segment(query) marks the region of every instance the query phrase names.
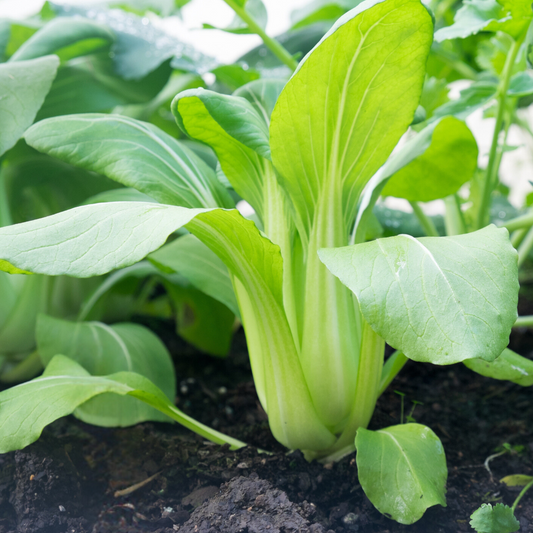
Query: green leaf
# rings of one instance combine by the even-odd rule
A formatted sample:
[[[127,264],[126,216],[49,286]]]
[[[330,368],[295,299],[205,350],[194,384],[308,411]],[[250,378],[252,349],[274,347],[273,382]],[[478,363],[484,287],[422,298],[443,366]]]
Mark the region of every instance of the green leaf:
[[[38,351],[44,366],[48,364],[56,354],[62,354],[77,362],[92,375],[100,376],[122,371],[127,371],[139,373],[159,387],[170,400],[174,399],[176,385],[173,364],[169,353],[161,341],[151,331],[140,325],[126,323],[110,326],[100,322],[71,322],[40,314],[37,323],[36,334]],[[148,420],[166,421],[167,417],[158,411],[134,398],[123,398],[107,395],[103,395],[89,401],[76,411],[76,416],[84,422],[102,426],[127,426]]]
[[[533,76],[527,72],[521,72],[516,74],[511,78],[509,88],[507,94],[513,97],[520,97],[527,96],[533,94]]]
[[[399,172],[418,158],[422,156],[431,145],[433,134],[439,122],[435,121],[427,126],[416,135],[407,141],[399,150],[392,154],[380,170],[369,181],[361,198],[355,224],[355,243],[364,242],[368,223],[372,219],[374,207],[378,199],[391,176]]]
[[[518,474],[506,476],[499,481],[505,484],[509,487],[524,487],[533,481],[533,476],[523,475]]]
[[[11,57],[9,61],[16,61],[32,59],[55,53],[63,60],[66,60],[95,51],[105,45],[113,43],[115,39],[113,32],[107,27],[101,24],[85,19],[64,17],[53,19],[26,41]]]
[[[435,33],[435,41],[440,42],[447,39],[464,38],[476,34],[480,31],[504,31],[514,36],[518,34],[531,20],[533,13],[529,7],[522,0],[516,1],[479,0],[467,0],[456,14],[453,25],[439,30]]]
[[[372,328],[392,346],[401,351],[410,359],[437,364],[452,364],[466,359],[479,358],[492,362],[507,346],[510,332],[516,318],[518,288],[517,267],[517,255],[508,238],[508,233],[492,225],[472,233],[451,237],[430,237],[418,239],[404,235],[337,249],[324,249],[319,251],[320,258],[333,273],[356,294],[363,315]]]
[[[453,117],[448,117],[439,122],[432,135],[431,145],[424,153],[391,177],[382,192],[383,196],[394,196],[416,202],[427,202],[448,196],[457,192],[462,185],[471,179],[477,166],[478,150],[476,141],[471,131],[465,123]]]
[[[511,508],[504,504],[498,503],[494,507],[490,504],[484,504],[472,514],[470,523],[471,527],[475,529],[477,533],[512,533],[520,530],[520,524],[515,517]]]
[[[221,94],[199,88],[185,91],[177,95],[172,102],[172,110],[181,129],[190,136],[208,144],[197,131],[202,126],[213,129],[215,133],[226,138],[230,137],[265,158],[270,159],[270,151],[268,129],[265,122],[248,101],[243,98]],[[202,125],[196,125],[195,120]]]
[[[267,125],[270,125],[270,118],[278,98],[287,81],[280,79],[261,79],[249,83],[241,87],[235,91],[234,96],[238,96],[244,98],[250,102],[256,111],[260,114]]]
[[[218,81],[228,86],[231,91],[233,91],[242,86],[252,81],[259,79],[260,73],[254,69],[244,68],[244,66],[239,64],[233,64],[231,65],[224,65],[216,68],[211,71],[216,76]]]
[[[180,336],[199,349],[212,355],[223,357],[228,354],[233,336],[233,327],[235,320],[235,315],[223,304],[191,286],[185,287],[168,282],[164,282],[165,287],[173,302],[176,312],[177,331]]]
[[[117,115],[88,114],[57,117],[40,121],[27,131],[25,137],[27,143],[38,150],[85,169],[101,173],[126,186],[135,188],[160,202],[188,207],[231,207],[231,199],[210,168],[190,150],[153,125]]]
[[[227,268],[220,258],[204,244],[192,235],[185,235],[159,249],[147,258],[157,266],[161,266],[185,276],[196,288],[227,306],[239,318],[240,313],[233,288],[232,282]]]
[[[421,518],[427,508],[439,504],[446,507],[445,488],[447,476],[446,460],[441,442],[431,429],[423,425],[410,423],[375,431],[359,428],[355,441],[357,452],[356,458],[360,483],[366,495],[381,513],[403,524],[412,524]]]
[[[168,81],[171,70],[168,63],[163,64],[145,77],[138,80],[125,80],[116,75],[109,54],[96,54],[77,59],[62,66],[38,115],[39,119],[62,115],[108,111],[117,106],[131,104],[145,103],[155,97],[163,88]]]
[[[2,300],[0,304],[0,332],[17,301],[17,295],[20,289],[19,285],[14,276],[9,275],[5,272],[0,272],[0,294],[2,294]]]
[[[321,21],[335,21],[347,11],[355,7],[364,0],[313,0],[313,1],[295,10],[291,14],[292,29],[297,29]]]
[[[11,34],[11,25],[9,20],[5,19],[0,19],[0,62],[5,62],[5,52],[9,42]]]
[[[197,422],[183,413],[172,404],[160,389],[143,376],[129,372],[121,372],[105,377],[91,376],[77,363],[62,355],[56,355],[51,361],[41,377],[6,390],[0,393],[0,425],[2,429],[0,436],[0,454],[23,448],[38,439],[44,427],[57,419],[72,413],[80,406],[92,398],[101,394],[110,393],[133,396],[152,406],[191,430],[219,444],[229,443],[233,449],[241,447],[245,444],[215,431]]]
[[[502,6],[495,0],[471,0],[464,3],[462,7],[456,13],[453,25],[439,30],[435,33],[435,41],[440,42],[447,39],[464,38],[473,35],[484,29],[491,30],[497,26],[496,22],[500,17],[502,13]]]
[[[498,87],[496,81],[480,81],[474,83],[469,87],[461,91],[458,99],[449,101],[436,109],[434,113],[434,117],[441,117],[449,115],[453,115],[460,119],[464,120],[468,116],[474,111],[486,104],[495,97]]]
[[[10,208],[14,222],[23,222],[53,214],[77,206],[88,197],[118,187],[116,183],[102,176],[73,167],[56,159],[36,153],[32,152],[8,162],[2,170],[2,174],[5,179]]]
[[[108,202],[120,202],[129,201],[158,203],[155,200],[133,188],[119,188],[101,192],[88,198],[81,205],[85,205]]]
[[[272,160],[297,211],[301,227],[310,230],[320,198],[332,196],[325,191],[342,188],[342,209],[346,226],[353,224],[360,193],[369,179],[383,164],[412,120],[421,94],[427,56],[433,33],[431,19],[426,9],[416,0],[388,0],[384,2],[365,2],[342,17],[304,59],[282,92],[273,111],[270,129]],[[331,90],[332,82],[337,89]]]
[[[51,275],[64,274],[79,277],[87,277],[102,274],[137,262],[164,244],[169,235],[206,210],[137,202],[114,202],[79,207],[37,220],[0,228],[0,258],[8,263],[0,264],[0,268],[7,270],[14,266],[24,270]]]
[[[522,386],[533,386],[533,361],[522,356],[506,348],[496,359],[491,362],[485,361],[481,359],[471,359],[464,361],[465,366],[477,373],[494,379],[511,381]]]
[[[116,42],[112,49],[116,73],[127,80],[141,79],[165,62],[171,60],[173,68],[194,72],[202,74],[209,71],[217,65],[215,60],[201,53],[193,47],[166,33],[154,25],[145,17],[141,17],[121,11],[103,9],[95,7],[67,6],[55,4],[54,11],[60,16],[79,16],[95,20],[111,28],[116,37]]]
[[[17,49],[35,33],[40,29],[41,23],[34,20],[26,20],[24,21],[10,21],[10,33],[9,40],[4,51],[5,55],[9,57],[15,53]]]
[[[0,102],[0,122],[2,126],[0,130],[0,155],[12,147],[23,134],[26,129],[32,124],[51,86],[59,64],[58,56],[48,56],[42,58],[19,62],[0,64],[0,85],[2,89],[2,98]]]
[[[238,2],[254,19],[262,29],[266,28],[268,16],[267,11],[262,0],[248,0],[244,2]],[[216,29],[235,34],[245,34],[256,33],[249,29],[247,24],[236,14],[235,14],[233,19],[228,26],[223,28],[211,25],[212,24],[203,24],[203,29]]]
[[[216,153],[223,171],[237,193],[251,204],[261,218],[263,214],[263,175],[266,171],[264,158],[270,159],[270,150],[268,129],[264,120],[245,98],[224,95],[201,89],[191,89],[178,94],[173,100],[171,108],[179,126],[190,137],[208,144]]]
[[[35,329],[38,313],[47,312],[50,304],[52,285],[52,280],[45,276],[26,276],[19,280],[14,280],[14,285],[18,286],[16,303],[9,311],[8,317],[0,327],[0,351],[2,355],[14,356],[27,353],[35,348]],[[8,275],[1,272],[2,276]]]

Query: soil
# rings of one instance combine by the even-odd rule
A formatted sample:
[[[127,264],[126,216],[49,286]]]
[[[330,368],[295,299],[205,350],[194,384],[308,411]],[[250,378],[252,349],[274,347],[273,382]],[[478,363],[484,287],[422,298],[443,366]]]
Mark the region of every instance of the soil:
[[[107,429],[86,425],[69,416],[47,427],[41,439],[25,449],[0,456],[0,533],[105,533],[109,532],[210,533],[333,533],[349,532],[372,533],[454,533],[471,530],[468,517],[484,502],[501,502],[511,505],[518,493],[498,481],[509,474],[533,474],[533,406],[530,389],[478,376],[461,365],[446,367],[409,363],[378,402],[371,429],[400,423],[403,397],[405,416],[411,412],[417,422],[430,426],[444,443],[448,462],[447,507],[431,507],[415,525],[404,526],[391,521],[373,508],[358,483],[354,455],[333,464],[307,463],[299,452],[287,453],[273,438],[255,393],[242,332],[237,333],[229,358],[217,359],[198,353],[159,324],[154,324],[174,355],[178,378],[177,403],[182,410],[211,426],[251,444],[236,452],[207,442],[177,425],[146,423],[131,428]],[[526,494],[515,512],[523,532],[533,532],[533,493]],[[516,330],[510,347],[532,357],[533,337],[532,330]],[[489,460],[489,471],[483,464],[507,442],[512,450]],[[273,453],[257,453],[256,445]]]

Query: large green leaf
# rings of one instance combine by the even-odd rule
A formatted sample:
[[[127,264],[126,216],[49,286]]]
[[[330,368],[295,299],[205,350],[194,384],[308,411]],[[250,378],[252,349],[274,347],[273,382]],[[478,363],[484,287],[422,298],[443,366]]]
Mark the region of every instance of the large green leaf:
[[[47,56],[42,58],[25,61],[4,64],[0,64],[0,85],[2,89],[2,96],[0,104],[0,155],[12,147],[23,134],[26,129],[32,124],[52,84],[59,62],[58,56]]]
[[[291,14],[292,29],[296,29],[321,21],[333,21],[337,19],[349,10],[360,4],[364,0],[314,0],[295,10]]]
[[[65,60],[82,54],[90,53],[106,44],[114,43],[115,38],[113,32],[107,27],[99,23],[84,19],[66,17],[54,19],[49,22],[29,39],[11,56],[10,61],[28,60],[55,53]]]
[[[477,373],[494,379],[511,381],[522,386],[533,386],[533,361],[522,356],[506,348],[501,355],[491,362],[480,359],[471,359],[464,361],[465,366]]]
[[[112,50],[115,69],[118,74],[126,79],[141,79],[165,62],[170,59],[174,68],[193,72],[204,73],[216,66],[216,61],[200,52],[191,46],[166,33],[154,25],[145,17],[141,17],[119,10],[109,10],[96,7],[66,6],[55,4],[52,9],[60,16],[81,16],[89,19],[93,19],[110,27],[117,38]]]
[[[320,250],[319,256],[329,269],[356,294],[362,313],[372,328],[392,346],[413,360],[438,364],[449,364],[474,358],[492,361],[501,354],[507,345],[510,332],[515,321],[518,296],[517,255],[508,238],[508,233],[492,225],[473,233],[451,237],[432,237],[416,239],[407,234],[342,248]]]
[[[369,179],[385,161],[412,120],[421,94],[427,57],[433,33],[431,19],[427,11],[418,0],[375,0],[361,4],[341,18],[299,65],[297,70],[279,97],[272,115],[270,130],[272,159],[306,229],[311,228],[317,205],[323,196],[332,196],[330,190],[342,188],[342,208],[346,225],[353,223],[360,193]]]
[[[227,306],[236,316],[240,316],[239,310],[228,269],[219,257],[204,244],[192,235],[184,235],[151,254],[148,259],[158,266],[183,275],[198,289]]]
[[[77,362],[92,375],[100,376],[122,371],[136,372],[150,380],[172,401],[174,397],[176,385],[173,364],[169,353],[161,341],[152,332],[140,325],[125,323],[111,326],[98,322],[71,322],[40,314],[37,322],[36,335],[38,351],[44,366],[48,364],[56,354],[63,354]],[[85,422],[103,426],[127,426],[148,420],[166,421],[167,417],[158,411],[134,398],[124,398],[108,395],[103,395],[89,401],[76,411],[76,416]]]
[[[210,168],[190,150],[153,125],[117,115],[88,114],[57,117],[40,121],[26,132],[25,139],[30,145],[38,150],[77,166],[103,174],[127,186],[132,187],[163,203],[192,207],[231,207],[231,199]]]
[[[220,444],[229,443],[232,448],[243,447],[244,443],[215,431],[197,422],[183,413],[172,404],[160,389],[143,376],[130,372],[121,372],[105,377],[91,376],[77,363],[62,355],[57,355],[50,362],[42,377],[33,380],[0,392],[0,426],[3,430],[0,434],[0,454],[23,448],[38,439],[44,427],[57,419],[72,413],[81,405],[97,395],[108,393],[133,396],[152,406],[184,426],[212,441]]]
[[[447,470],[444,450],[439,439],[431,429],[419,424],[403,424],[376,431],[372,431],[362,428],[358,430],[355,442],[357,450],[357,463],[359,480],[366,495],[379,511],[402,524],[411,524],[421,518],[427,508],[439,504],[446,507],[445,492]]]
[[[191,89],[178,94],[173,100],[171,108],[180,128],[189,136],[210,146],[216,153],[221,165],[222,170],[238,194],[249,202],[261,218],[263,209],[263,178],[266,162],[263,158],[270,158],[270,148],[266,123],[250,103],[244,98],[224,95],[201,89]]]
[[[168,81],[171,70],[168,61],[146,76],[138,80],[125,80],[115,74],[109,54],[94,54],[75,59],[62,66],[38,115],[38,119],[47,118],[54,116],[79,113],[90,113],[108,111],[120,105],[144,103],[155,97],[163,88]]]
[[[384,196],[388,195],[415,201],[427,202],[448,196],[457,192],[462,185],[471,179],[477,167],[478,149],[476,141],[471,131],[465,123],[453,117],[448,117],[439,122],[434,131],[432,137],[431,144],[425,152],[390,178],[382,192]]]
[[[136,263],[148,254],[163,245],[169,235],[199,214],[209,210],[187,208],[140,202],[113,202],[79,207],[37,220],[0,228],[0,258],[7,263],[0,263],[0,269],[7,270],[12,266],[37,273],[52,275],[64,274],[79,277],[87,277],[101,274]]]
[[[391,156],[383,166],[369,181],[361,198],[354,228],[355,237],[353,242],[357,243],[366,241],[367,226],[372,222],[373,211],[377,201],[388,181],[392,176],[399,172],[418,158],[422,157],[431,144],[435,129],[438,125],[437,120],[427,126],[416,135],[408,140],[402,147]]]

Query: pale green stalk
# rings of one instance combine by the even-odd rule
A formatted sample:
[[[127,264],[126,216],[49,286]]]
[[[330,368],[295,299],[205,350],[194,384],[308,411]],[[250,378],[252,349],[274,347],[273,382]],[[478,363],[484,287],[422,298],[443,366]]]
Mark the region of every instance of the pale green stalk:
[[[387,360],[383,366],[381,377],[381,380],[378,393],[378,398],[386,390],[389,385],[406,364],[409,359],[401,352],[395,351]]]
[[[341,192],[334,179],[329,178],[320,193],[310,234],[307,252],[304,324],[300,358],[308,387],[316,409],[321,420],[330,427],[335,427],[348,417],[352,408],[356,389],[357,371],[357,362],[360,343],[359,318],[355,308],[353,295],[325,266],[318,258],[318,249],[345,246],[348,241],[348,232],[344,222]]]
[[[477,229],[481,229],[487,225],[489,221],[489,217],[492,193],[495,179],[497,178],[499,165],[498,154],[499,141],[504,118],[507,95],[514,65],[517,55],[526,36],[525,30],[513,43],[506,60],[501,79],[496,96],[498,104],[498,108],[495,126],[489,155],[489,159],[482,187],[482,200],[478,214]]]
[[[34,351],[26,357],[19,363],[14,366],[11,366],[5,371],[0,374],[0,382],[12,384],[23,382],[31,379],[38,375],[43,369],[43,365],[38,352]]]
[[[226,4],[230,6],[234,11],[248,26],[250,30],[260,36],[264,43],[278,59],[293,71],[297,69],[298,63],[291,55],[278,41],[269,37],[266,33],[250,14],[234,0],[224,0]]]
[[[519,316],[516,321],[513,327],[533,327],[533,315],[530,315],[526,316]]]
[[[418,202],[409,202],[426,235],[429,236],[438,237],[439,234],[433,222],[430,217],[425,214]]]
[[[533,247],[533,227],[529,229],[529,230],[521,243],[518,248],[518,265],[519,267],[523,264]]]
[[[521,229],[525,229],[525,228],[529,229],[533,224],[533,212],[528,213],[510,220],[503,223],[502,226],[509,230],[510,232]]]
[[[466,225],[457,194],[455,194],[444,198],[445,206],[445,219],[446,235],[450,236],[459,235],[466,233]]]
[[[0,227],[11,225],[13,223],[8,202],[7,195],[5,179],[3,172],[0,170]],[[0,167],[2,162],[0,158]]]
[[[334,445],[322,455],[318,454],[313,457],[325,462],[337,460],[355,450],[354,441],[358,428],[362,427],[366,428],[373,414],[380,389],[384,355],[385,342],[379,335],[375,333],[367,323],[363,320],[360,355],[358,362],[356,391],[351,413],[340,436]]]

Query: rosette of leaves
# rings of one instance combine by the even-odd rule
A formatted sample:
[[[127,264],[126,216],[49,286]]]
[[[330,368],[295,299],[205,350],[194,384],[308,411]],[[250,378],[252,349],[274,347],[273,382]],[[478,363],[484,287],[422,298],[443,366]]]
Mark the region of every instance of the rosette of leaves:
[[[518,286],[516,253],[509,242],[507,230],[491,226],[463,236],[415,238],[405,235],[365,243],[367,214],[389,178],[411,163],[418,170],[428,161],[417,161],[438,137],[435,123],[393,157],[389,155],[412,121],[420,99],[433,29],[430,14],[418,0],[367,0],[339,19],[316,47],[304,58],[287,84],[271,80],[256,80],[229,96],[198,89],[178,93],[171,106],[178,125],[187,135],[213,148],[223,173],[235,191],[255,209],[257,224],[242,217],[216,173],[179,142],[153,126],[123,117],[100,115],[67,116],[40,121],[25,134],[26,141],[39,151],[106,176],[152,197],[158,203],[134,202],[97,203],[0,230],[0,257],[3,270],[88,277],[131,265],[161,247],[150,259],[163,268],[180,252],[180,244],[162,245],[179,228],[184,227],[192,234],[186,246],[210,252],[187,255],[190,282],[240,314],[244,326],[257,393],[276,439],[290,449],[302,449],[308,459],[334,460],[356,449],[361,484],[376,508],[402,523],[413,523],[433,504],[445,505],[446,464],[442,445],[430,428],[414,423],[371,431],[366,429],[378,398],[407,359],[446,365],[476,358],[492,363],[504,351],[516,314]],[[105,392],[136,396],[212,441],[243,445],[183,416],[153,385],[132,372],[92,378],[60,355],[52,360],[44,376],[1,398],[2,450],[17,448],[35,440],[46,423],[77,408],[90,398]],[[22,402],[29,406],[46,384],[52,402],[62,397],[61,409],[40,420],[30,416],[21,426],[16,413]],[[385,340],[398,351],[384,363]],[[80,386],[73,392],[68,378],[77,375]]]

